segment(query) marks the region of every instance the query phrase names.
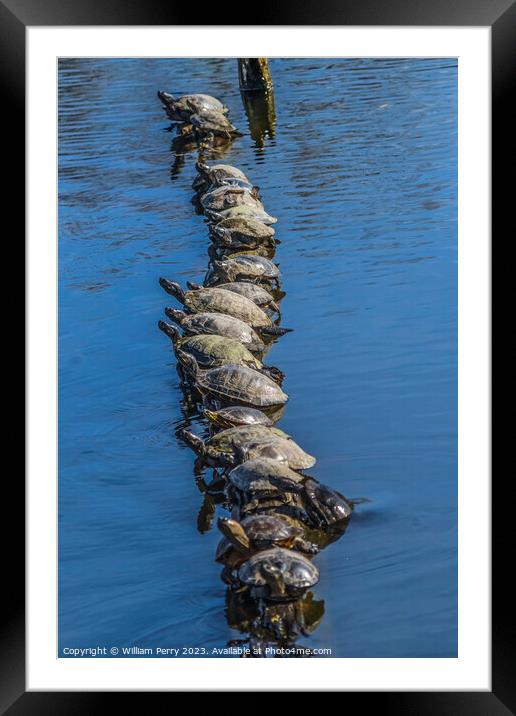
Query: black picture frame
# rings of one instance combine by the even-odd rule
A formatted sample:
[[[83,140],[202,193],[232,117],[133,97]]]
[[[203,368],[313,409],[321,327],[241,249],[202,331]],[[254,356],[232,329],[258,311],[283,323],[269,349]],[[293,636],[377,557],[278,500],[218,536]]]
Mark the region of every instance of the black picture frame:
[[[322,0],[306,0],[302,3],[285,2],[281,5],[266,0],[259,7],[259,23],[252,18],[253,4],[246,19],[238,8],[238,23],[229,22],[226,12],[221,19],[220,4],[212,10],[202,5],[203,25],[313,25],[490,26],[492,33],[493,232],[501,227],[511,203],[509,195],[514,185],[500,169],[513,158],[515,118],[511,108],[511,81],[516,75],[516,0],[413,0],[409,3],[398,0],[340,0],[339,4]],[[25,30],[27,26],[104,25],[191,25],[192,12],[189,4],[158,3],[153,0],[115,0],[111,2],[68,0],[0,0],[0,45],[3,57],[0,67],[4,103],[2,120],[4,124],[3,138],[13,151],[13,160],[9,163],[5,205],[19,219],[14,223],[21,235],[24,215],[25,75]],[[493,484],[493,541],[492,692],[354,692],[346,694],[346,709],[358,697],[364,705],[389,713],[423,716],[427,714],[500,716],[516,712],[516,655],[513,620],[513,594],[508,581],[504,579],[508,566],[511,577],[511,504],[502,493],[502,486]],[[6,603],[1,615],[0,712],[15,716],[26,714],[100,714],[119,706],[124,693],[88,692],[25,692],[24,557],[24,488],[21,474],[6,470],[4,510],[12,515],[4,540],[4,596]],[[145,714],[154,710],[157,697],[170,699],[171,693],[130,693],[128,708]],[[493,306],[502,307],[504,287],[510,285],[508,274],[504,277],[500,264],[498,279],[492,294]],[[502,372],[502,358],[495,353],[493,376]],[[23,241],[10,236],[12,246],[23,247]],[[479,519],[487,519],[486,510],[479,507]],[[513,240],[510,234],[503,243],[505,251]],[[497,444],[505,444],[502,425]],[[507,221],[508,233],[513,234],[512,222]],[[503,261],[505,271],[509,272],[509,262]],[[493,329],[498,314],[493,310]]]

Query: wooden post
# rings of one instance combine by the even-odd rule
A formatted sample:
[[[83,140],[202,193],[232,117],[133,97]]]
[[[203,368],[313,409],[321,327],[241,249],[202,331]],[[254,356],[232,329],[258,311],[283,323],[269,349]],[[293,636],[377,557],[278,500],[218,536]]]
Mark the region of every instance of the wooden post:
[[[251,135],[257,148],[262,149],[265,143],[265,136],[274,137],[276,119],[272,78],[266,58],[239,58],[238,62],[240,87],[243,104],[247,115]]]
[[[267,58],[238,58],[239,78],[240,88],[242,92],[265,92],[272,91],[272,80],[269,69]]]

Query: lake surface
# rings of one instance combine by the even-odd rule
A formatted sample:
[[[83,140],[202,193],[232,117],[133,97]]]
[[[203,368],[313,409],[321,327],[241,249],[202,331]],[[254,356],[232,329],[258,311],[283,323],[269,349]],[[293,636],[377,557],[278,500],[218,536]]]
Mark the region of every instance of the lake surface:
[[[238,88],[236,59],[67,59],[59,67],[59,649],[94,647],[221,647],[242,635],[227,623],[224,585],[213,556],[220,534],[210,519],[221,510],[200,492],[193,475],[194,453],[176,439],[175,430],[184,423],[181,392],[170,343],[156,327],[166,305],[177,305],[159,286],[157,277],[201,281],[207,266],[208,230],[191,203],[196,153],[174,157],[168,123],[155,92],[159,88],[178,94],[200,92],[216,95],[230,108],[230,119],[245,134],[233,143],[223,160],[241,168],[260,188],[267,211],[278,217],[276,258],[283,275],[282,323],[295,329],[275,343],[266,359],[286,372],[284,387],[291,398],[279,426],[318,459],[310,473],[350,497],[367,497],[370,501],[357,507],[345,536],[315,557],[322,579],[312,592],[326,610],[317,630],[298,643],[331,650],[332,657],[451,657],[457,654],[457,351],[457,67],[455,59],[272,59],[277,124],[262,141],[252,138]],[[201,434],[204,425],[193,419],[192,430]]]

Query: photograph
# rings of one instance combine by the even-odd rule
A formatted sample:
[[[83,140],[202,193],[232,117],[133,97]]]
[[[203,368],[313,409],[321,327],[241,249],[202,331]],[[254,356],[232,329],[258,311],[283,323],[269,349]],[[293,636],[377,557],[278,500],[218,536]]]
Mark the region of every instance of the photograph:
[[[60,56],[57,60],[57,342],[57,659],[214,659],[218,658],[457,659],[458,640],[458,57],[402,56],[156,57]]]

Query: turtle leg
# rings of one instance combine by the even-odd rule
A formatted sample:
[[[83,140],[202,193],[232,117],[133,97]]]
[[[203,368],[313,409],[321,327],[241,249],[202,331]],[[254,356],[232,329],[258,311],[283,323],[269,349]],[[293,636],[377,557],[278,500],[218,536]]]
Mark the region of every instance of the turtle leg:
[[[241,513],[246,515],[255,512],[260,506],[260,501],[256,498],[254,498],[244,503],[241,507]]]
[[[221,578],[223,582],[227,584],[230,588],[234,590],[238,590],[241,585],[240,581],[235,577],[233,568],[228,565],[226,565],[221,573]]]
[[[226,480],[223,474],[219,474],[217,470],[213,470],[213,478],[211,482],[206,485],[206,490],[211,493],[211,492],[215,492],[219,493],[225,488],[226,484]]]
[[[264,334],[264,335],[276,337],[277,336],[282,336],[289,332],[293,332],[293,329],[285,327],[281,327],[276,325],[269,326],[260,326],[260,333]]]
[[[273,366],[265,366],[263,365],[259,372],[265,375],[270,378],[279,385],[281,386],[283,381],[285,377],[284,373],[279,369]]]
[[[277,511],[300,521],[304,524],[311,527],[314,525],[314,520],[312,517],[304,508],[290,504],[286,504],[278,508]]]
[[[317,546],[313,543],[306,540],[301,537],[295,537],[292,542],[292,547],[306,554],[313,555],[317,554],[319,550]]]

